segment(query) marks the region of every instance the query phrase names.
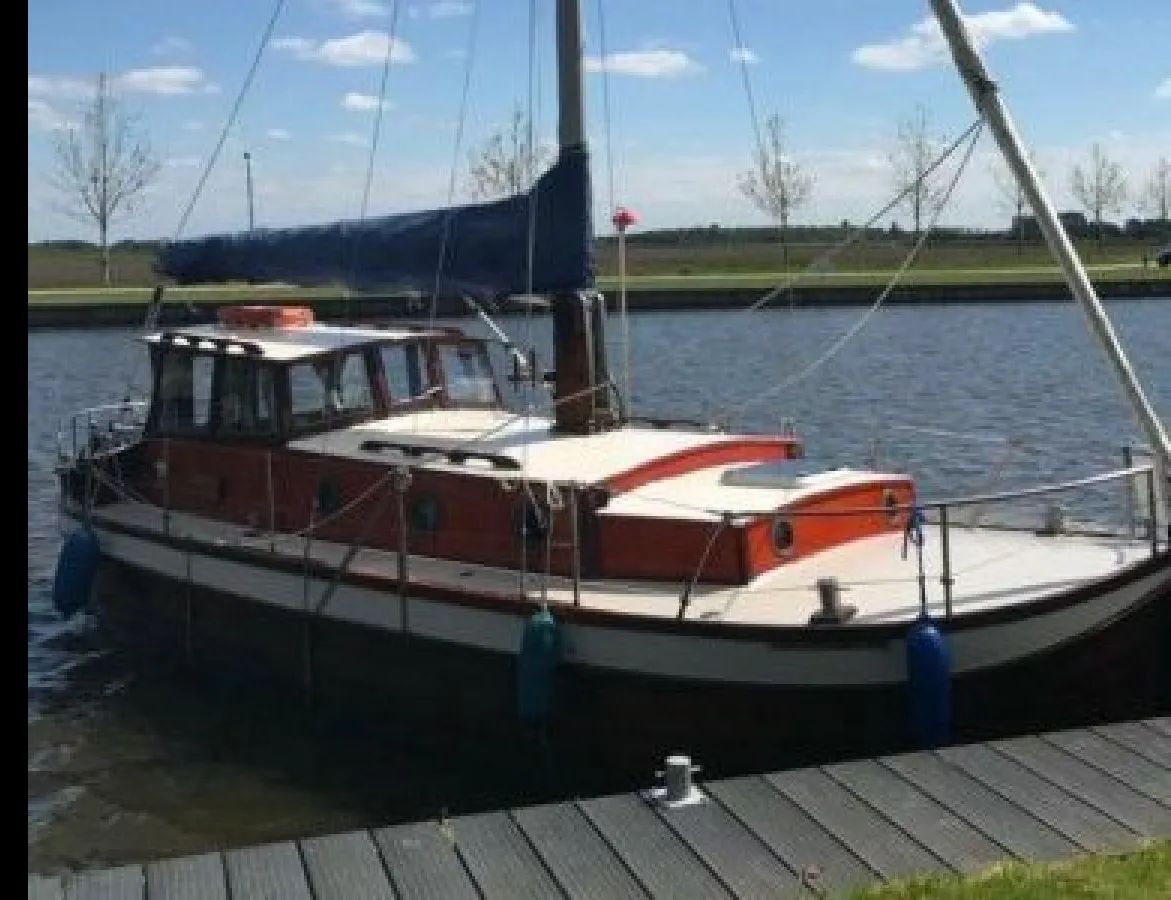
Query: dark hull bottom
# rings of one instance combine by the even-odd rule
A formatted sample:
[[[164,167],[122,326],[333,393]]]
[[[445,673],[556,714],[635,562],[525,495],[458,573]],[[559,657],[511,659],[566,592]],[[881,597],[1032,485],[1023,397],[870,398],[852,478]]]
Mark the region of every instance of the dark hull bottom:
[[[424,753],[429,743],[438,750],[510,755],[560,771],[565,793],[597,793],[651,786],[667,755],[682,752],[702,767],[703,777],[723,777],[914,749],[909,736],[908,699],[903,689],[757,689],[714,684],[684,686],[658,679],[561,667],[550,716],[543,726],[523,725],[518,717],[515,659],[321,620],[311,623],[293,614],[203,591],[192,596],[186,588],[116,564],[105,564],[94,591],[103,621],[126,643],[149,657],[224,683],[274,688],[283,703],[308,707],[317,716],[399,736],[408,730]],[[1171,713],[1171,598],[1156,598],[1122,623],[1048,655],[980,678],[954,679],[951,686],[952,741],[957,743]]]

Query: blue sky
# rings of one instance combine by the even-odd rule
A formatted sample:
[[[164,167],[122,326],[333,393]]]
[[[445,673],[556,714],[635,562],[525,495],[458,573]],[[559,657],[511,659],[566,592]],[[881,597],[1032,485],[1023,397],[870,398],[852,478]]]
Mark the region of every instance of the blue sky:
[[[57,212],[62,197],[48,186],[53,131],[75,122],[101,71],[107,73],[120,109],[133,116],[163,167],[136,214],[115,221],[110,238],[178,238],[246,228],[248,220],[245,153],[250,154],[257,227],[304,225],[360,216],[368,181],[367,215],[431,207],[467,198],[467,158],[519,106],[531,112],[539,140],[556,138],[551,0],[289,0],[202,0],[196,4],[143,0],[30,0],[28,12],[28,241],[97,237],[93,226]],[[796,213],[795,222],[865,221],[890,198],[895,188],[889,162],[900,123],[923,109],[933,138],[951,140],[976,117],[921,0],[582,0],[598,230],[605,232],[615,203],[634,209],[641,228],[767,223],[736,188],[737,176],[751,166],[755,122],[775,113],[783,120],[788,154],[816,179],[810,199]],[[966,0],[961,5],[1058,208],[1077,208],[1068,187],[1073,166],[1087,163],[1094,143],[1122,166],[1134,195],[1171,151],[1171,4],[1165,0]],[[999,228],[1007,221],[1006,198],[996,186],[996,150],[988,135],[982,140],[941,224]],[[239,98],[239,108],[213,166],[207,167]],[[263,51],[247,92],[240,96],[261,46]],[[278,11],[270,42],[262,39]]]

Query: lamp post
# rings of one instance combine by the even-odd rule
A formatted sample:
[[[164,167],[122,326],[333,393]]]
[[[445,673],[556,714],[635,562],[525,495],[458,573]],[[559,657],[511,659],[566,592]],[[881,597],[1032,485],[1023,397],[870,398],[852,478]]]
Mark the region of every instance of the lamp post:
[[[246,173],[246,184],[248,219],[248,229],[250,233],[254,230],[254,214],[253,187],[251,163],[251,157],[250,152],[245,151],[243,155],[245,163]]]

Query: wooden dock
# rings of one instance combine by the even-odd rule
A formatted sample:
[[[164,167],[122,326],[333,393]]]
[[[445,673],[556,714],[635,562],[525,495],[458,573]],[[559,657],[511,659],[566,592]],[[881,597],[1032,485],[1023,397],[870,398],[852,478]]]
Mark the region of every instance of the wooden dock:
[[[27,897],[118,900],[278,898],[284,900],[522,898],[677,898],[822,897],[867,884],[929,872],[972,873],[1009,860],[1046,861],[1136,848],[1146,840],[1171,838],[1171,716],[695,784],[700,795],[668,804],[656,790],[490,812],[55,876],[29,875]]]

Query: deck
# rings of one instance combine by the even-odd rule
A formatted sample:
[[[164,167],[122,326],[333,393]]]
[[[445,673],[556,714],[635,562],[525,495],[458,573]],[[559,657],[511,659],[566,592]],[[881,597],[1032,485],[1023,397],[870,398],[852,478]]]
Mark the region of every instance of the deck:
[[[920,613],[917,561],[913,552],[906,554],[902,534],[886,533],[854,541],[775,568],[745,585],[697,584],[690,593],[688,617],[712,622],[803,627],[819,608],[817,579],[834,576],[857,613],[850,624],[912,623]],[[949,570],[953,581],[952,611],[957,614],[1011,606],[1117,573],[1154,553],[1150,540],[1089,532],[1075,532],[1050,535],[1016,527],[951,528]],[[189,538],[216,547],[233,546],[269,553],[275,559],[298,563],[307,557],[336,568],[348,560],[348,571],[385,580],[397,594],[398,553],[365,548],[351,558],[348,545],[281,534],[259,532],[185,512],[167,511],[150,504],[125,501],[98,508],[93,521]],[[608,612],[674,619],[678,612],[682,583],[583,578],[576,598],[584,606]],[[455,590],[505,596],[518,592],[520,573],[514,570],[411,554],[410,579]],[[941,527],[930,522],[924,526],[923,569],[927,579],[928,611],[937,617],[947,614],[940,578],[943,571]],[[576,602],[572,579],[530,571],[525,578],[527,589],[543,593],[552,605],[570,606]]]
[[[676,898],[823,897],[856,887],[924,873],[973,873],[1007,861],[1060,861],[1082,854],[1124,851],[1171,836],[1171,717],[1161,717],[708,782],[684,802],[666,803],[657,789],[378,828],[61,875],[28,875],[28,898],[159,900],[166,898],[269,898],[317,900],[507,898]]]

